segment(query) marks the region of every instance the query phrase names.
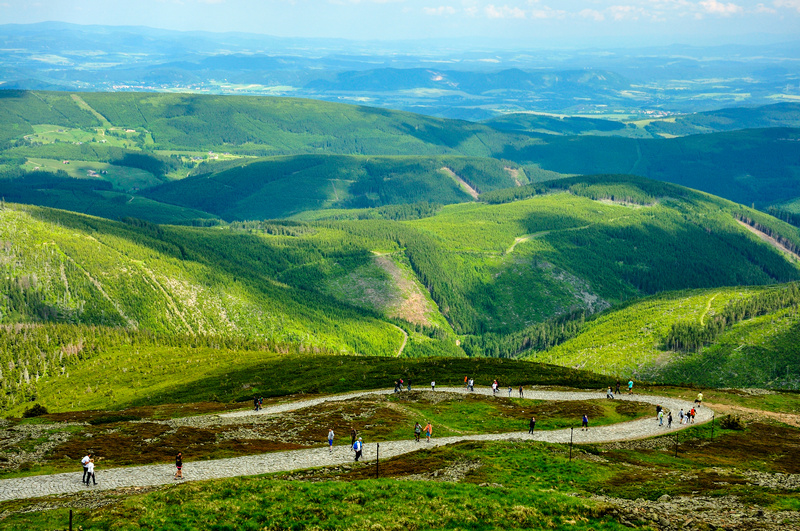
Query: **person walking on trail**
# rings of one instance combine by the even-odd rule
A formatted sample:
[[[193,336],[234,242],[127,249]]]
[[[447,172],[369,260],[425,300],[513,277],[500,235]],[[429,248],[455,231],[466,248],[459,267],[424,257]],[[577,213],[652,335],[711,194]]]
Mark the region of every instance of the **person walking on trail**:
[[[498,388],[498,384],[497,380],[494,380],[492,384],[492,389],[493,395],[496,395]]]
[[[87,479],[88,469],[88,464],[91,459],[92,459],[92,454],[90,453],[86,453],[88,454],[81,459],[81,463],[83,468],[83,474],[82,483],[86,483]]]
[[[179,452],[176,457],[175,464],[176,468],[176,472],[174,476],[174,479],[183,479],[182,470],[182,454],[183,453]]]
[[[357,437],[357,432],[355,428],[353,427],[351,427],[351,446],[355,444]]]
[[[615,394],[619,395],[620,393],[620,382],[618,378],[616,381],[616,383]]]
[[[468,383],[470,391],[473,392],[474,392],[474,379],[470,378]]]
[[[512,392],[512,388],[510,385],[508,388],[508,396],[510,399]]]
[[[663,426],[663,422],[664,412],[665,411],[661,410],[658,412],[658,416],[659,426]]]
[[[420,437],[422,430],[422,429],[421,425],[417,422],[415,422],[414,430],[414,434],[415,442],[420,442]]]
[[[357,462],[362,456],[363,445],[361,436],[356,441],[353,445],[353,450],[355,453],[355,461]]]
[[[679,424],[682,425],[683,425],[685,416],[683,409],[681,409],[679,413]]]
[[[671,411],[668,413],[667,420],[667,425],[668,429],[671,428],[673,417]]]
[[[329,428],[329,431],[327,437],[328,442],[329,446],[329,451],[332,452],[332,448],[334,439],[334,432],[332,428]]]
[[[410,393],[411,389],[411,384],[409,379],[407,382],[407,389]]]
[[[609,386],[607,392],[607,398],[610,399],[614,399],[614,395],[613,395],[611,386]]]
[[[630,395],[632,394],[633,386],[633,381],[631,380],[629,380],[628,385],[628,394]]]
[[[662,411],[662,407],[659,403],[656,407],[656,419],[658,420],[660,417]]]
[[[523,386],[520,386],[519,389],[519,396],[520,398],[524,398]]]
[[[435,381],[431,381],[431,390],[434,391],[435,391]]]
[[[398,381],[395,380],[394,383],[394,393],[398,393],[399,391],[399,385]]]
[[[464,380],[465,387],[465,391],[467,390],[468,386],[468,376],[465,375]]]
[[[96,484],[94,459],[90,459],[87,464],[87,474],[85,483],[88,487],[89,483],[90,478],[95,486]]]
[[[529,423],[529,434],[533,434],[535,427],[536,421],[535,417],[532,416]]]
[[[694,423],[696,412],[695,408],[692,408],[689,413],[689,417],[692,424]],[[688,422],[687,423],[688,425]]]
[[[696,401],[694,401],[698,408],[700,407],[703,400],[703,393],[701,392],[699,392],[695,400]]]
[[[254,406],[254,411],[258,411],[259,409],[259,407],[258,398],[254,396],[253,402]]]
[[[582,431],[586,430],[587,432],[588,430],[588,417],[585,413],[582,418]]]
[[[424,430],[426,434],[426,438],[427,438],[426,442],[430,442],[430,440],[432,436],[432,423],[428,422]]]

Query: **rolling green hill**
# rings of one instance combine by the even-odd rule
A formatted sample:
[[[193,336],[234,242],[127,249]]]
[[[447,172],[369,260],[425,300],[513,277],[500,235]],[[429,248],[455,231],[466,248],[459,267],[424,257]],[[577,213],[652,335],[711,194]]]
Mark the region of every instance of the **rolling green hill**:
[[[800,389],[800,360],[797,355],[797,345],[800,338],[800,317],[798,313],[798,284],[767,287],[736,287],[669,293],[647,298],[606,313],[586,323],[578,336],[546,352],[533,353],[529,359],[596,371],[601,373],[674,384],[685,383],[711,387],[768,387],[790,389]],[[718,326],[726,316],[735,319],[715,336],[688,349],[680,349],[667,343],[670,332],[681,326],[700,329]],[[782,295],[788,297],[771,305],[763,303]]]
[[[631,173],[704,191],[740,203],[762,207],[800,197],[800,158],[797,146],[800,130],[785,128],[771,128],[698,135],[669,139],[634,139],[618,137],[580,136],[575,137],[541,136],[543,143],[520,148],[511,146],[497,155],[521,164],[535,163],[542,169],[571,174],[616,173]]]
[[[265,159],[247,160],[234,167],[215,172],[209,167],[210,172],[149,189],[143,193],[150,199],[215,214],[227,220],[269,219],[286,217],[306,211],[333,208],[367,208],[421,202],[448,204],[469,201],[479,193],[526,183],[525,173],[514,164],[486,158],[440,157],[366,157],[323,155],[307,155]]]
[[[796,257],[762,239],[766,230],[789,246],[800,243],[797,229],[765,215],[701,193],[637,177],[608,175],[572,178],[489,193],[494,203],[449,204],[423,218],[397,221],[386,219],[262,222],[242,222],[211,228],[159,226],[133,220],[121,223],[47,209],[9,205],[0,211],[0,258],[7,296],[0,300],[0,324],[51,322],[127,327],[160,334],[240,338],[328,351],[417,357],[435,355],[512,356],[541,340],[547,347],[565,340],[564,327],[551,320],[600,312],[610,306],[666,291],[739,285],[763,285],[800,279]],[[532,196],[514,201],[515,193]]]

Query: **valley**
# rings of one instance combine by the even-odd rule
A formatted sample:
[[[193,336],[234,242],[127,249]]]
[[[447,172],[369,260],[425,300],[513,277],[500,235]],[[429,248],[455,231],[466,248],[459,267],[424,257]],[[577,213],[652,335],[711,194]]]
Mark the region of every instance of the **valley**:
[[[547,526],[584,529],[783,528],[797,524],[797,468],[792,458],[797,439],[800,321],[800,236],[791,208],[798,196],[795,103],[632,120],[523,114],[472,122],[314,100],[186,94],[4,91],[0,105],[0,291],[0,428],[0,526],[59,529],[66,508],[75,508],[83,528],[163,528],[177,499],[191,514],[174,529],[238,529],[245,509],[253,526],[281,529],[289,518],[302,528],[417,526],[463,525],[448,503],[420,504],[418,500],[475,499],[468,512],[507,528]],[[74,476],[75,461],[89,449],[98,453],[98,476],[119,474],[100,489],[35,490]],[[697,424],[667,432],[652,419],[654,403],[687,410],[700,390],[707,397]],[[353,464],[344,437],[354,423],[368,442],[368,464]],[[415,420],[433,420],[437,441],[421,451],[408,442]],[[181,450],[198,481],[173,482],[169,462]],[[633,400],[605,400],[605,389],[630,380],[637,391]],[[371,448],[379,441],[386,460],[381,479],[373,479]],[[707,509],[688,524],[678,508],[690,503]],[[339,434],[333,457],[321,444],[329,426]],[[247,415],[254,397],[263,397],[269,415]],[[397,395],[385,392],[400,377],[415,390]],[[476,395],[461,395],[464,375],[476,378]],[[538,420],[536,437],[524,432],[534,411]],[[591,432],[578,431],[584,413],[591,417]],[[486,387],[495,378],[502,383],[499,397]],[[266,509],[250,500],[273,499]],[[588,398],[566,402],[562,393]],[[731,510],[743,515],[730,527]]]

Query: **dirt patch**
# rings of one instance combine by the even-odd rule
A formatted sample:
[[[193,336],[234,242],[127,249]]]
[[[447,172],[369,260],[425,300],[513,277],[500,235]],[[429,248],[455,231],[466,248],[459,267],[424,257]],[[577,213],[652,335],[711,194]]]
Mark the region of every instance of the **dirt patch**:
[[[425,296],[420,286],[393,261],[390,256],[380,255],[375,257],[375,263],[391,276],[393,282],[401,294],[401,299],[395,303],[388,304],[387,316],[395,318],[400,318],[412,323],[427,326],[433,326],[428,316],[435,311],[430,302]]]
[[[519,169],[517,168],[505,167],[503,169],[505,170],[514,181],[516,186],[519,187],[523,185],[519,179]]]
[[[785,247],[776,239],[740,220],[737,220],[738,223],[749,231],[757,236],[758,238],[772,246],[784,254],[796,259],[800,258],[800,254],[791,251]]]
[[[467,183],[464,179],[459,176],[451,169],[447,167],[442,167],[440,170],[444,172],[460,185],[459,186],[475,200],[477,200],[479,196],[479,192]]]
[[[131,420],[140,419],[162,419],[223,412],[242,409],[244,404],[238,403],[198,402],[189,404],[166,404],[155,406],[148,406],[129,408],[117,411],[97,410],[90,410],[56,413],[45,415],[40,418],[55,422],[65,422],[88,423],[117,415],[127,417]]]

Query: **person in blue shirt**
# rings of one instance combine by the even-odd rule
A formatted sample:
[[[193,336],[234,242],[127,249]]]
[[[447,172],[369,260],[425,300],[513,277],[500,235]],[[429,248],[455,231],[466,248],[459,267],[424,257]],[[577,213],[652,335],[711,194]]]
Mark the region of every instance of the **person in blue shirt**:
[[[363,447],[362,438],[358,437],[357,441],[353,444],[353,449],[355,452],[355,461],[358,461],[362,456],[362,451]]]

